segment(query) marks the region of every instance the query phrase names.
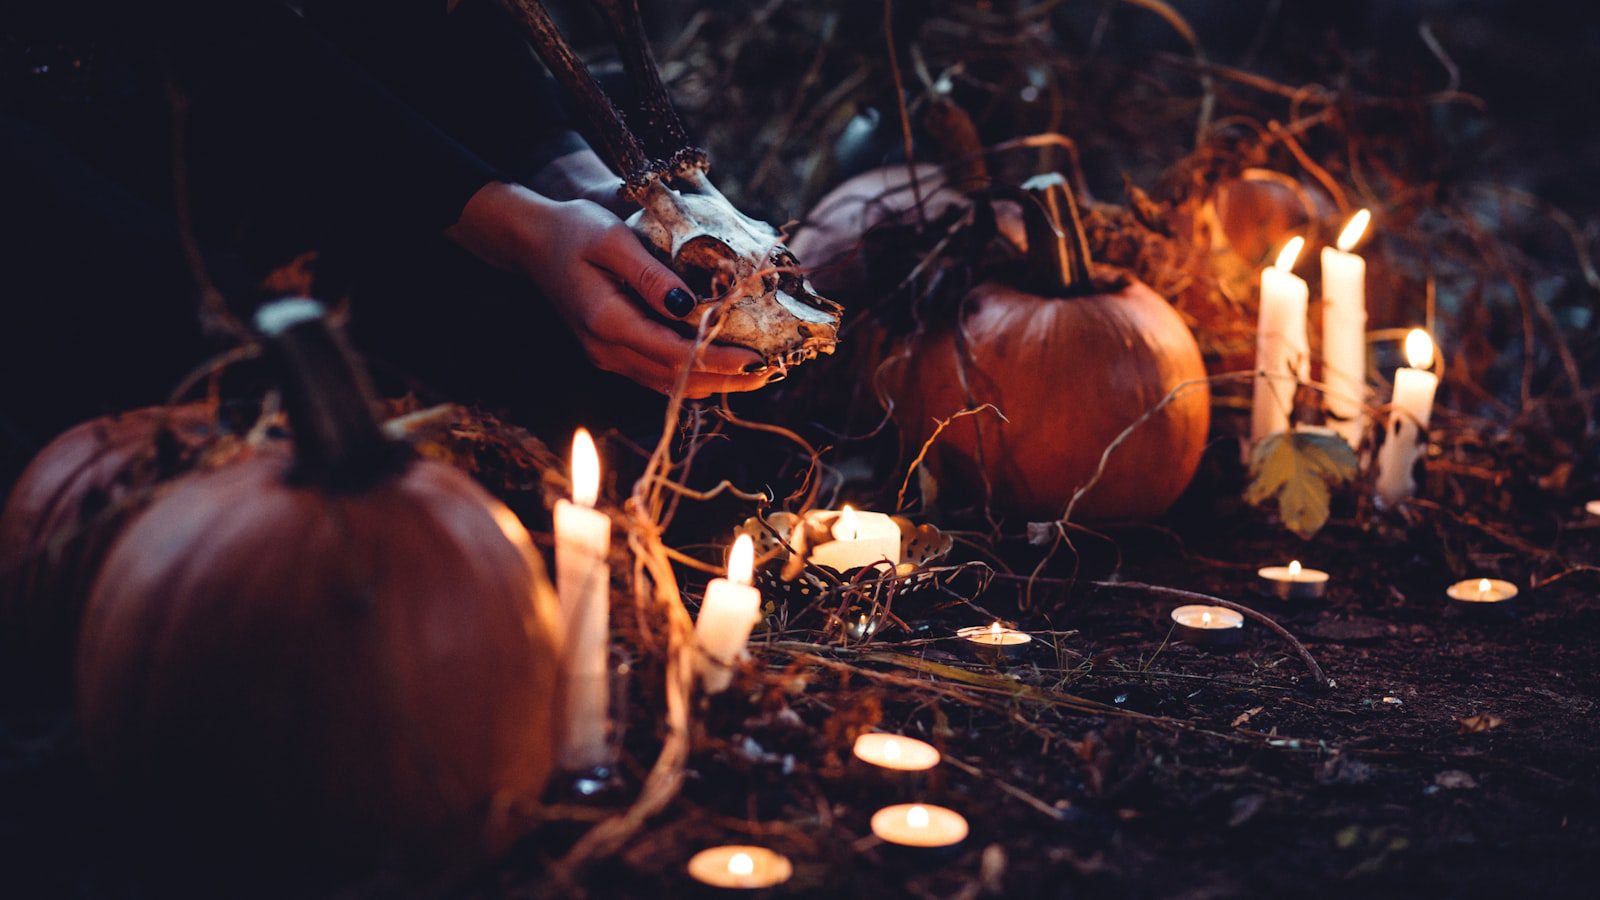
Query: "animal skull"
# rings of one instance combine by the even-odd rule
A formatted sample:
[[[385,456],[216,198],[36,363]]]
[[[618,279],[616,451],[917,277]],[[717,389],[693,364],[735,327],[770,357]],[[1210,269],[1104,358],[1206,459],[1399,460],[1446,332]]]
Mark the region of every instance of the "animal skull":
[[[842,307],[818,295],[773,227],[740,213],[696,167],[680,174],[686,190],[678,191],[656,178],[643,192],[643,207],[627,223],[678,272],[701,299],[694,320],[713,310],[721,310],[722,320],[715,339],[759,352],[768,365],[782,371],[820,354],[834,353]]]

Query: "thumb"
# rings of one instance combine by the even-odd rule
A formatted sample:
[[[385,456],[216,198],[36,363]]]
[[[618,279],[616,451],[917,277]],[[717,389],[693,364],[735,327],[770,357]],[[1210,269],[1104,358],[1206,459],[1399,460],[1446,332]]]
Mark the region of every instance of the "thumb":
[[[605,244],[604,259],[599,261],[600,265],[622,281],[659,314],[674,320],[686,318],[693,310],[697,302],[693,293],[677,274],[655,257],[628,227],[619,225],[611,234]]]

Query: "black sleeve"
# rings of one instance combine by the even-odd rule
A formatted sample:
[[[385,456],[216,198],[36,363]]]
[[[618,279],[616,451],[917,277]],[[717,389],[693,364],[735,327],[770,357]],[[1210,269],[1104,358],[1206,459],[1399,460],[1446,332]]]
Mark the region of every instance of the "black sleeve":
[[[186,90],[213,104],[233,104],[253,118],[262,143],[280,150],[270,164],[313,173],[317,183],[333,185],[340,196],[329,198],[339,215],[348,214],[351,228],[370,227],[376,231],[442,230],[455,222],[468,199],[483,185],[500,177],[496,169],[446,134],[393,93],[292,10],[275,0],[171,0],[166,28],[180,79]]]
[[[307,15],[312,24],[397,94],[478,155],[514,179],[527,179],[555,157],[588,147],[576,131],[558,89],[523,36],[521,28],[496,0],[371,0],[307,0]]]

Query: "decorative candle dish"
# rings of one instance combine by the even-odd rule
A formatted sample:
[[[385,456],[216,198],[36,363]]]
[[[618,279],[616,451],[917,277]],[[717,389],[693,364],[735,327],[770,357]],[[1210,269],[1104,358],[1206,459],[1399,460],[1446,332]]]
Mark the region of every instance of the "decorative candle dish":
[[[762,519],[751,516],[735,532],[752,536],[758,559],[769,560],[757,567],[755,582],[766,598],[797,608],[835,597],[839,587],[861,579],[869,581],[895,579],[894,591],[897,600],[938,587],[943,573],[934,566],[951,550],[954,540],[931,524],[915,525],[903,517],[890,517],[900,526],[901,538],[899,562],[891,576],[887,564],[880,564],[877,576],[867,571],[867,565],[841,571],[811,561],[804,556],[820,526],[830,523],[815,512],[809,522],[790,512],[777,512]],[[846,621],[858,624],[861,611],[853,610]]]

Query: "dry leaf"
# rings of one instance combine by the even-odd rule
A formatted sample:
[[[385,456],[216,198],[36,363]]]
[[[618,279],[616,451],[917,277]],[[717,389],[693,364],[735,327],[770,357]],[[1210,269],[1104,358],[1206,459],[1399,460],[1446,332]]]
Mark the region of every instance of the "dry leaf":
[[[1238,728],[1248,723],[1255,715],[1259,714],[1264,710],[1264,706],[1258,706],[1247,710],[1236,717],[1231,723],[1232,727]]]
[[[1250,465],[1250,481],[1243,498],[1253,506],[1262,507],[1275,498],[1280,521],[1289,529],[1304,538],[1311,538],[1326,522],[1330,513],[1331,487],[1351,481],[1357,473],[1358,460],[1348,444],[1339,436],[1313,432],[1294,431],[1274,433],[1263,440],[1253,453]]]
[[[1471,716],[1461,719],[1458,734],[1478,733],[1495,729],[1504,724],[1504,720],[1492,714],[1486,713],[1478,713]]]

